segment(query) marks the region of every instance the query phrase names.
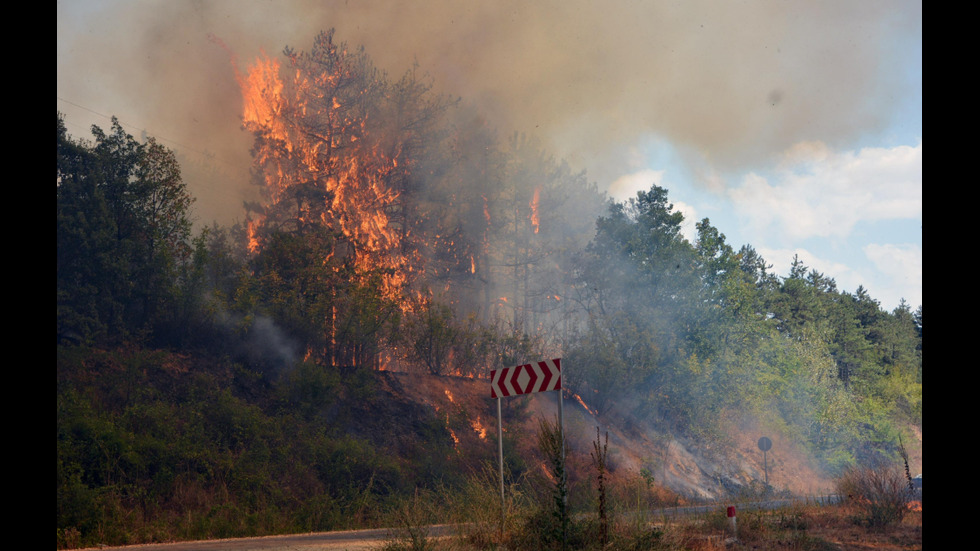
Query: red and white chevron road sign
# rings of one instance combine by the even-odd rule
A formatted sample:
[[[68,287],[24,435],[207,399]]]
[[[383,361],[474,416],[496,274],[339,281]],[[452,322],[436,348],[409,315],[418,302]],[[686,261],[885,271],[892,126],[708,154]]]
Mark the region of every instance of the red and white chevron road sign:
[[[561,389],[561,359],[557,358],[493,371],[491,375],[491,397],[496,398],[536,392],[550,391]]]

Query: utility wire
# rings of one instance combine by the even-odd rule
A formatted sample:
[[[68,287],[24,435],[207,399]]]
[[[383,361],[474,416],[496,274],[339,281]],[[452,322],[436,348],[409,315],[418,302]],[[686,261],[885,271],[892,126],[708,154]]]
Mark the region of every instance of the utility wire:
[[[206,159],[213,159],[243,172],[247,174],[247,169],[241,169],[240,163],[236,163],[217,157],[214,153],[203,151],[168,138],[150,132],[145,128],[138,127],[124,122],[116,118],[121,126],[131,129],[131,131],[138,131],[148,136],[152,136],[160,142],[167,142],[181,149],[186,153],[194,153]],[[57,95],[58,100],[111,121],[112,117],[89,108]]]
[[[247,182],[249,178],[249,167],[242,167],[242,164],[223,159],[212,153],[199,150],[185,145],[179,142],[158,136],[142,128],[123,122],[117,118],[118,123],[132,132],[141,132],[145,135],[152,136],[160,142],[167,142],[176,146],[175,151],[179,150],[184,154],[197,154],[206,161],[217,161],[231,170],[231,174],[226,174],[225,177],[237,178]],[[111,121],[112,117],[89,108],[57,95],[59,101]],[[207,190],[199,190],[198,193],[206,193],[212,196],[217,193],[237,202],[243,200],[239,195],[230,193],[224,188],[215,189],[209,186]],[[80,125],[65,120],[65,124],[80,129]],[[91,127],[82,129],[84,134],[90,131]],[[233,175],[238,172],[238,176]]]

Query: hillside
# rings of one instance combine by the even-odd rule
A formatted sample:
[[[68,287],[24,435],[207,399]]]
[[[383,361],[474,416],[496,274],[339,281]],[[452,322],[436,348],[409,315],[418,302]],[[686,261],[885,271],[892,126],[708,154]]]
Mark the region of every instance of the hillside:
[[[706,446],[689,439],[659,432],[646,424],[629,419],[616,410],[599,418],[576,395],[566,393],[564,405],[564,424],[572,468],[579,467],[578,478],[587,477],[589,453],[596,438],[596,429],[609,434],[610,466],[614,474],[635,476],[646,468],[658,483],[684,496],[695,499],[719,499],[764,481],[763,453],[757,447],[758,438],[764,434],[754,427],[731,433],[735,446]],[[495,434],[497,430],[496,403],[490,396],[489,381],[464,377],[423,375],[381,372],[381,376],[390,391],[433,410],[436,415],[444,416],[455,437],[457,449],[476,450],[495,462],[497,458]],[[807,495],[830,491],[834,483],[815,468],[799,447],[776,435],[768,434],[774,443],[767,456],[770,484],[778,491],[786,491],[796,495]],[[540,419],[555,420],[558,414],[556,392],[505,398],[503,426],[504,433],[518,433],[523,437],[517,444],[522,455],[528,459],[536,457],[534,434]],[[509,410],[521,409],[517,415]]]
[[[478,484],[493,491],[497,463],[496,410],[486,381],[444,375],[478,376],[549,354],[563,357],[569,507],[582,511],[594,503],[592,452],[597,438],[609,433],[609,487],[613,500],[692,501],[744,494],[826,492],[832,484],[820,474],[895,462],[907,444],[915,472],[921,472],[922,315],[905,302],[889,313],[863,286],[851,293],[797,257],[784,277],[749,244],[737,248],[705,217],[692,241],[681,233],[686,221],[664,187],[655,184],[618,204],[523,135],[500,141],[486,124],[458,124],[450,104],[411,72],[398,82],[376,77],[369,58],[332,42],[332,31],[317,36],[313,58],[299,53],[286,96],[264,94],[285,85],[278,70],[249,72],[264,111],[288,117],[246,116],[245,126],[256,139],[252,170],[263,186],[260,202],[246,204],[242,223],[194,229],[190,195],[174,153],[150,138],[136,140],[115,117],[108,132],[93,127],[91,140],[75,139],[58,113],[57,262],[57,521],[59,546],[235,537],[377,526],[389,509],[419,492],[460,492]],[[553,502],[551,474],[536,438],[556,415],[556,394],[511,398],[503,402],[505,479],[539,504]],[[299,84],[336,82],[355,74],[351,86],[336,94]],[[773,441],[765,469],[757,441],[762,435]],[[348,120],[330,136],[319,133],[324,120]]]
[[[227,359],[132,347],[112,350],[58,346],[58,495],[59,547],[106,542],[114,544],[256,536],[379,526],[389,508],[416,492],[459,492],[478,479],[493,493],[498,469],[497,408],[486,379],[358,369],[325,369],[305,362],[284,371],[263,373]],[[595,474],[590,455],[598,432],[608,435],[609,490],[615,503],[635,503],[645,483],[644,501],[666,505],[757,495],[764,487],[763,456],[756,446],[761,431],[748,425],[741,431],[728,419],[731,439],[698,440],[661,431],[626,414],[632,406],[626,399],[599,416],[567,389],[563,409],[568,453],[569,503],[574,510],[590,510],[595,504]],[[557,419],[557,392],[510,397],[502,402],[506,480],[530,495],[547,496],[550,475],[536,439],[540,421]],[[777,433],[767,433],[774,443],[767,456],[769,480],[774,492],[800,495],[828,492],[833,486],[792,442]],[[921,473],[921,432],[917,442],[910,442],[912,469]]]

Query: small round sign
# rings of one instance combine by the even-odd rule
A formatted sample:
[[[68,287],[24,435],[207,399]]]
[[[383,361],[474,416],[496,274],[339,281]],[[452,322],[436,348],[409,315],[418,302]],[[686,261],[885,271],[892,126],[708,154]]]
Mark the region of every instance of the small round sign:
[[[758,447],[763,451],[768,451],[772,446],[771,440],[767,437],[761,437],[758,442]]]

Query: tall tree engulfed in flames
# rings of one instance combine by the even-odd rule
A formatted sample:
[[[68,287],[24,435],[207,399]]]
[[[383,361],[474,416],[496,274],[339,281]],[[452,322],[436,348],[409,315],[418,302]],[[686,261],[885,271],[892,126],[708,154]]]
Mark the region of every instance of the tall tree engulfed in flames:
[[[415,240],[417,213],[412,201],[413,170],[420,164],[427,137],[447,103],[440,98],[429,97],[428,88],[411,74],[393,85],[370,62],[362,50],[351,52],[332,41],[332,31],[319,34],[310,53],[285,50],[289,65],[284,71],[276,59],[258,59],[242,82],[244,101],[243,125],[256,136],[253,154],[256,171],[263,181],[267,204],[250,215],[249,228],[251,250],[256,251],[269,231],[289,231],[303,234],[315,227],[329,229],[337,239],[330,262],[352,265],[358,278],[380,275],[385,298],[399,299],[413,272],[421,269],[419,242]]]
[[[300,312],[319,329],[302,336],[308,353],[333,366],[377,362],[377,334],[381,325],[396,314],[423,314],[435,300],[490,322],[504,318],[519,332],[539,331],[560,305],[562,270],[556,251],[573,251],[570,234],[584,243],[601,203],[594,191],[586,193],[584,174],[572,175],[565,164],[556,164],[531,141],[515,135],[504,152],[481,118],[452,109],[458,101],[433,92],[430,84],[412,69],[396,82],[374,67],[363,49],[349,49],[329,32],[320,33],[307,53],[285,48],[283,62],[266,56],[256,60],[239,79],[243,95],[243,124],[254,136],[253,171],[263,191],[264,203],[248,207],[249,247],[266,277],[289,281],[295,292],[277,303],[298,302],[284,317]],[[302,331],[311,324],[297,322],[295,328]]]
[[[406,311],[428,299],[423,292],[411,292],[413,283],[423,276],[427,228],[422,227],[424,212],[416,192],[432,148],[438,145],[436,130],[450,102],[429,92],[431,88],[411,71],[394,83],[373,66],[363,50],[349,51],[344,44],[334,44],[332,30],[318,35],[310,52],[285,51],[286,66],[272,58],[259,58],[240,79],[243,96],[243,124],[254,135],[253,170],[263,189],[264,204],[250,205],[247,219],[250,251],[259,254],[271,241],[291,235],[320,256],[317,278],[348,282],[362,293],[373,294],[388,305]],[[347,364],[363,362],[365,353],[338,354],[336,344],[344,328],[365,324],[365,313],[345,310],[339,286],[312,281],[326,297],[316,309],[326,320],[327,346],[308,346],[307,354],[325,354],[327,362]],[[350,342],[363,341],[362,335],[377,328],[362,328],[361,335],[348,335]],[[370,324],[375,326],[382,321],[376,311]]]

